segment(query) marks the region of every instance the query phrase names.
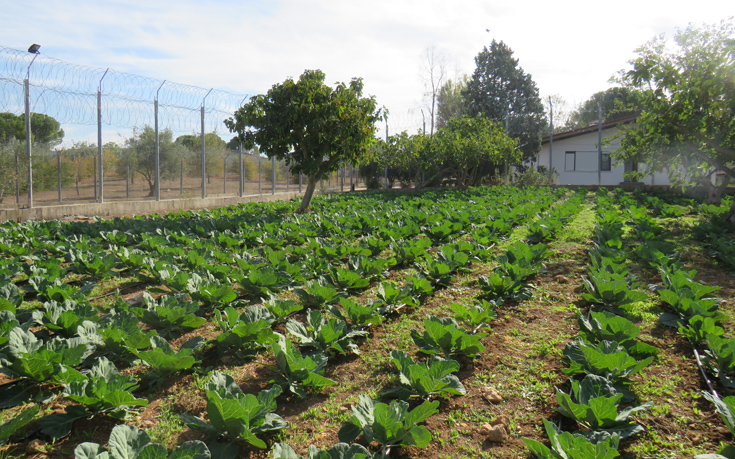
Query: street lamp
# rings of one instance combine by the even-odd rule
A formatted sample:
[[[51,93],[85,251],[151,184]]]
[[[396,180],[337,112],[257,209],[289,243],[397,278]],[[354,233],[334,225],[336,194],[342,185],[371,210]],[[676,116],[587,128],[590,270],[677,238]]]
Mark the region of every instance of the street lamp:
[[[25,89],[25,118],[26,140],[26,152],[28,160],[28,209],[32,208],[33,204],[32,185],[32,177],[31,132],[30,107],[30,69],[37,56],[41,53],[39,51],[40,45],[36,44],[32,44],[28,49],[28,52],[34,55],[27,69],[27,76],[24,83]]]

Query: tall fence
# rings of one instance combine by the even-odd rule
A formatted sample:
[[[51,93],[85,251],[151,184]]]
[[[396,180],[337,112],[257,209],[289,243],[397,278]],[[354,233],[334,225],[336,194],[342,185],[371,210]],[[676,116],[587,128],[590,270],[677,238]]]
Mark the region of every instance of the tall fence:
[[[301,190],[302,178],[290,172],[287,166],[231,142],[226,146],[217,134],[229,132],[223,123],[247,100],[248,95],[154,79],[108,69],[75,65],[34,52],[0,47],[0,199],[0,208],[29,207],[74,202],[103,202],[109,200],[143,200],[267,194]],[[322,183],[323,189],[343,189],[358,184],[356,170],[346,169],[334,174]],[[45,139],[43,135],[54,128],[53,119],[66,131],[63,144]]]

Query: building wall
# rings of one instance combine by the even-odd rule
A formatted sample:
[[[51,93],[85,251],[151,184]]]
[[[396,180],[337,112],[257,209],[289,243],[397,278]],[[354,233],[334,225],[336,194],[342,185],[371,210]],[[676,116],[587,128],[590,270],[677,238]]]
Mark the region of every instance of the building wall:
[[[624,182],[625,165],[621,163],[616,165],[615,159],[611,160],[610,171],[600,171],[598,183],[598,149],[597,145],[598,133],[596,132],[581,135],[561,140],[554,140],[552,153],[553,167],[557,173],[557,183],[561,185],[617,185]],[[652,174],[641,181],[647,185],[669,185],[667,171]],[[540,150],[537,165],[549,167],[549,144],[545,143]],[[608,145],[603,145],[602,151],[603,156],[620,147],[620,140],[616,139]],[[603,129],[603,138],[611,137],[619,130],[616,128]],[[639,164],[639,170],[645,171],[645,164]],[[574,155],[567,155],[566,152],[574,152]]]

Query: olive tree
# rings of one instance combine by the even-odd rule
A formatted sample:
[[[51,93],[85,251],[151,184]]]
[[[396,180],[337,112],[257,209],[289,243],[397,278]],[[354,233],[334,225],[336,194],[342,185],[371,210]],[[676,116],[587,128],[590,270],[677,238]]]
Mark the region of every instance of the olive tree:
[[[249,102],[236,111],[233,117],[225,121],[226,126],[238,135],[246,147],[259,146],[261,152],[285,162],[294,173],[303,173],[307,178],[307,185],[302,202],[297,212],[304,212],[308,209],[316,186],[321,178],[347,164],[357,165],[368,158],[370,151],[369,147],[375,140],[376,123],[379,119],[383,110],[377,109],[374,97],[362,97],[363,83],[360,78],[353,78],[349,84],[339,83],[333,88],[324,83],[325,75],[321,70],[306,70],[296,82],[290,78],[273,86],[267,93],[251,97]]]

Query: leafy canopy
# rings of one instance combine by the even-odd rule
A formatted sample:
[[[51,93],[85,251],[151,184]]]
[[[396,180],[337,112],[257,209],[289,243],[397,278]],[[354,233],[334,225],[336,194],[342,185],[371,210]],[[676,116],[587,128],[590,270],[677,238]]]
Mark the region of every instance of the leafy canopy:
[[[635,124],[624,129],[621,147],[614,153],[619,159],[642,161],[648,165],[648,170],[660,170],[668,166],[670,178],[680,182],[704,182],[711,172],[722,171],[730,178],[735,178],[735,126],[732,122],[735,104],[735,26],[731,20],[698,28],[691,26],[677,32],[671,42],[662,34],[637,50],[638,57],[631,61],[632,69],[621,73],[620,80],[626,86],[640,93],[642,111]]]
[[[375,122],[379,120],[382,110],[377,108],[375,99],[371,97],[362,97],[363,83],[361,78],[353,78],[349,84],[339,83],[333,88],[324,84],[325,74],[320,70],[306,70],[296,82],[290,78],[282,83],[276,84],[265,94],[254,96],[229,119],[224,122],[232,132],[236,132],[247,147],[258,145],[263,153],[284,161],[293,173],[304,173],[308,178],[308,186],[299,212],[304,212],[308,208],[316,183],[326,174],[335,171],[343,164],[357,165],[369,155],[368,147],[374,142]]]
[[[540,148],[542,135],[547,125],[544,108],[536,85],[531,76],[518,65],[518,59],[513,57],[513,51],[503,42],[493,40],[489,48],[485,47],[475,58],[476,67],[464,93],[467,105],[467,113],[471,116],[479,115],[499,123],[505,123],[507,117],[509,135],[518,140],[519,148],[527,159],[536,154]]]

